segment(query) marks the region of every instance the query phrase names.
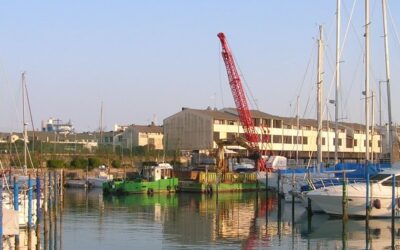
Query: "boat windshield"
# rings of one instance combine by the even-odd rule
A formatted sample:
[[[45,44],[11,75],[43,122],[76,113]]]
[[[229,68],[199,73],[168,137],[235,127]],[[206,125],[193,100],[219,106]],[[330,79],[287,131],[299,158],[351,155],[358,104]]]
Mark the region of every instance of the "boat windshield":
[[[375,175],[371,177],[370,178],[371,181],[377,182],[382,180],[391,176],[390,174],[378,174],[376,175]]]

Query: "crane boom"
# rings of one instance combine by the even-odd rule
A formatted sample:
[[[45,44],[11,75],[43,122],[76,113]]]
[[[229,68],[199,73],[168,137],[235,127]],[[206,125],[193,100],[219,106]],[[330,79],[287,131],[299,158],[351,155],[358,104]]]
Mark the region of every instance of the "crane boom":
[[[235,65],[233,56],[226,40],[225,34],[221,32],[217,35],[220,40],[222,47],[222,56],[226,67],[229,83],[235,103],[238,113],[240,121],[243,127],[246,140],[247,140],[254,152],[257,156],[256,162],[261,170],[265,170],[263,161],[260,155],[260,151],[258,147],[259,137],[256,131],[252,117],[249,109],[247,100],[243,89],[241,80]]]

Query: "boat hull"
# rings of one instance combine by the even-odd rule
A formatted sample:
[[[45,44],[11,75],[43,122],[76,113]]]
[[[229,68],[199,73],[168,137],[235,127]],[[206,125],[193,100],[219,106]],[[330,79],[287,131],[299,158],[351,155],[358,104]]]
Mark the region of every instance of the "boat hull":
[[[167,193],[176,192],[178,189],[178,178],[171,178],[169,179],[162,179],[155,181],[135,180],[115,181],[111,181],[104,183],[102,187],[104,194],[141,194],[145,193],[149,194],[156,193]]]
[[[323,188],[311,191],[307,195],[312,201],[314,203],[320,207],[325,213],[333,215],[343,215],[342,200],[342,186],[332,186],[334,187]],[[375,188],[371,188],[372,193],[369,199],[370,201],[370,217],[392,217],[392,206],[391,187],[386,187],[380,186]],[[366,193],[365,184],[363,185],[349,185],[347,193],[347,213],[349,216],[362,217],[366,217]],[[400,218],[400,209],[399,204],[396,204],[395,209],[395,216]]]

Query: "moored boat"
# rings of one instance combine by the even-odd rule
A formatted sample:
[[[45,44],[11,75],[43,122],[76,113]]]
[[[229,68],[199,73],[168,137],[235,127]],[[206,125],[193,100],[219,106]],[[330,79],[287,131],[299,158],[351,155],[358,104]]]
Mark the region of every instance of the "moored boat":
[[[128,180],[112,180],[104,183],[102,187],[104,194],[136,194],[145,193],[149,194],[158,193],[165,193],[176,192],[178,189],[178,178],[174,177],[173,167],[167,163],[160,163],[154,166],[147,166],[143,168],[139,177],[134,179]]]
[[[369,189],[370,213],[370,217],[388,217],[392,216],[392,179],[394,174],[396,179],[400,177],[400,168],[391,168],[393,169],[388,169],[372,177]],[[307,197],[311,199],[311,201],[320,207],[325,213],[335,215],[342,215],[343,187],[340,185],[336,185],[313,190],[308,192]],[[356,183],[347,185],[347,213],[349,216],[366,217],[366,200],[367,187],[366,183]],[[395,216],[400,218],[400,206],[399,197],[395,197]],[[395,190],[397,195],[400,186],[400,182],[395,181]]]

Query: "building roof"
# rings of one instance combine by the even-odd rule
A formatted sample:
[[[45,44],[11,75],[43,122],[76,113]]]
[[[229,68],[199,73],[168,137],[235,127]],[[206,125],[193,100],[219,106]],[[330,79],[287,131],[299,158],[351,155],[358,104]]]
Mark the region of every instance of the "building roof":
[[[198,109],[183,108],[182,110],[189,110],[196,113],[210,116],[215,119],[226,120],[232,120],[234,121],[239,119],[237,115],[234,115],[229,113],[214,109],[208,108],[204,110]]]
[[[162,126],[158,126],[153,123],[149,125],[132,125],[133,129],[141,133],[163,133],[163,128]]]

